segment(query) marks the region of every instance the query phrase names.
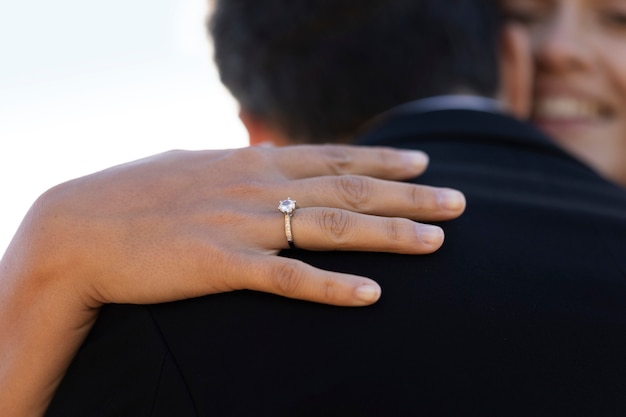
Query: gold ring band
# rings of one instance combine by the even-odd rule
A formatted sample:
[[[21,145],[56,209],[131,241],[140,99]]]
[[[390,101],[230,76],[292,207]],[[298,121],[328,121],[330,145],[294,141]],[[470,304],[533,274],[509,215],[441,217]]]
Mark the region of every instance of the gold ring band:
[[[288,245],[291,249],[295,249],[295,245],[293,241],[293,236],[291,228],[291,218],[295,212],[296,208],[296,201],[288,197],[287,199],[279,202],[278,210],[284,214],[285,220],[285,233]]]

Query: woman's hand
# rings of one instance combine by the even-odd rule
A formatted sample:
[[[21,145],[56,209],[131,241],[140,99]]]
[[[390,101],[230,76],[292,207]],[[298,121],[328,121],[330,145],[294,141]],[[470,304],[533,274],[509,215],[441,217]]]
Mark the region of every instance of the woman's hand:
[[[396,180],[418,176],[427,166],[424,153],[341,146],[301,146],[194,152],[175,151],[115,167],[59,185],[42,195],[29,211],[0,264],[0,416],[42,415],[72,358],[97,318],[98,307],[105,303],[160,303],[245,288],[335,305],[360,306],[375,303],[381,292],[377,284],[366,278],[320,270],[295,260],[274,256],[287,246],[284,217],[277,209],[278,202],[291,196],[299,205],[291,220],[294,242],[301,249],[386,251],[414,254],[430,253],[440,247],[444,238],[441,229],[407,220],[448,220],[461,214],[466,204],[462,195],[455,191],[374,179],[367,176]]]
[[[65,283],[93,308],[105,303],[157,303],[246,288],[319,302],[341,305],[363,305],[375,302],[381,292],[375,282],[364,278],[320,270],[295,260],[272,256],[287,248],[283,216],[277,209],[279,201],[291,196],[299,206],[291,220],[294,241],[298,248],[316,250],[359,250],[422,254],[436,251],[444,240],[440,227],[419,224],[399,217],[421,220],[445,220],[458,216],[464,209],[464,200],[460,192],[368,178],[361,174],[396,180],[416,176],[426,168],[427,156],[417,152],[335,146],[296,146],[280,148],[256,148],[196,152],[174,151],[119,166],[57,186],[40,198],[29,215],[21,232],[29,242],[30,262],[37,275]]]

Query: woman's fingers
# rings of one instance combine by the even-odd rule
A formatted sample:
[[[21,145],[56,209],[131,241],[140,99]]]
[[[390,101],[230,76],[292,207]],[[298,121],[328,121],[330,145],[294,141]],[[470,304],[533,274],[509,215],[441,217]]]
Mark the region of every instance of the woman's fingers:
[[[352,175],[344,175],[304,179],[292,184],[297,186],[287,192],[289,196],[296,200],[300,207],[329,207],[382,216],[404,217],[422,221],[438,221],[447,220],[458,217],[464,211],[466,204],[463,194],[457,190],[374,179],[368,177]]]
[[[372,304],[380,298],[381,292],[380,286],[373,280],[358,276],[322,270],[293,259],[277,257],[256,257],[252,256],[248,259],[250,273],[232,280],[238,287],[270,293],[291,298],[339,306],[363,306]]]
[[[366,175],[379,178],[394,180],[406,179],[417,176],[424,172],[428,164],[428,157],[424,152],[411,150],[402,150],[380,147],[360,147],[341,145],[298,145],[271,149],[273,162],[288,178],[294,179],[328,175],[341,175],[345,174]]]
[[[170,301],[237,288],[261,289],[273,282],[268,278],[255,285],[260,271],[273,264],[280,276],[294,272],[305,291],[297,293],[299,298],[344,305],[356,305],[356,294],[370,294],[361,279],[323,271],[275,257],[277,251],[288,248],[284,216],[277,209],[278,201],[291,197],[297,201],[297,208],[290,220],[295,246],[303,249],[383,251],[408,254],[430,253],[439,248],[444,240],[441,228],[415,223],[411,220],[440,220],[454,218],[462,212],[465,202],[461,194],[440,189],[365,177],[367,173],[385,178],[399,178],[415,175],[425,167],[425,159],[420,153],[367,148],[301,146],[280,149],[249,148],[240,150],[200,152],[170,152],[108,169],[58,186],[43,196],[35,211],[37,221],[48,219],[32,241],[48,243],[32,255],[40,269],[51,269],[43,275],[68,276],[67,272],[54,270],[61,265],[74,265],[70,279],[84,296],[100,303],[120,302],[143,303]],[[230,277],[240,283],[247,278],[246,285],[229,285]],[[234,258],[249,264],[241,270]],[[248,256],[256,259],[256,264],[247,261]]]
[[[408,254],[424,254],[431,253],[440,248],[444,240],[444,231],[437,226],[418,223],[402,218],[383,217],[356,213],[345,210],[325,208],[303,208],[296,210],[289,220],[291,228],[294,245],[300,249],[315,250],[344,250],[388,252]],[[284,220],[280,213],[276,213],[281,218],[265,224],[272,224],[271,229],[267,226],[265,235],[268,240],[264,245],[278,244],[279,249],[288,249]]]

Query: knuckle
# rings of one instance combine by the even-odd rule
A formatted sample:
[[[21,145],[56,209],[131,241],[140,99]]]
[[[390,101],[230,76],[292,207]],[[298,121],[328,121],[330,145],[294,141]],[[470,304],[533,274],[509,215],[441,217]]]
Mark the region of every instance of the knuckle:
[[[351,223],[350,217],[347,212],[336,210],[325,210],[320,218],[322,229],[327,232],[327,236],[334,244],[339,245],[345,243],[348,239],[349,232],[351,229]]]
[[[339,195],[341,195],[348,207],[357,210],[363,210],[365,205],[369,203],[371,198],[371,186],[366,178],[358,176],[349,175],[347,176],[342,176],[337,179],[337,184]]]
[[[301,286],[304,279],[303,271],[298,266],[296,262],[284,262],[275,268],[272,278],[275,286],[279,293],[288,296],[294,296]]]
[[[254,167],[262,170],[268,163],[267,150],[257,147],[246,147],[234,150],[225,155],[227,159],[226,164],[239,169],[242,167]]]
[[[386,236],[389,241],[396,242],[402,241],[404,227],[403,222],[399,219],[389,218],[391,219],[385,219],[386,223],[385,232],[386,232]]]
[[[263,158],[263,152],[264,150],[262,148],[250,146],[251,147],[247,147],[241,148],[233,153],[234,155],[238,155],[242,158],[244,159],[255,160],[261,158]]]
[[[386,148],[377,148],[377,158],[383,168],[386,167],[397,167],[399,163],[398,158],[398,152],[394,150]]]
[[[354,165],[354,159],[346,147],[338,145],[323,145],[321,150],[330,171],[336,175],[339,175],[351,172]]]
[[[411,207],[419,211],[424,209],[427,205],[423,186],[412,186],[410,189],[409,195]]]
[[[323,293],[325,301],[330,302],[336,301],[338,298],[338,287],[336,282],[332,280],[325,280],[324,285],[324,293]]]
[[[272,159],[272,155],[265,149],[261,149],[254,147],[243,148],[225,151],[216,159],[207,164],[206,175],[212,177],[210,182],[227,188],[240,186],[245,189],[247,184],[259,186],[265,181],[274,181],[281,178],[277,173],[278,172]]]

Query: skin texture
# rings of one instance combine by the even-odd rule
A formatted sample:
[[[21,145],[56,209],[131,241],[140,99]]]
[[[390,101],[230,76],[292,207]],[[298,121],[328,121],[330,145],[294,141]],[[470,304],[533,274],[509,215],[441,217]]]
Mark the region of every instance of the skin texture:
[[[393,182],[363,176],[367,175],[394,181],[419,175],[427,166],[427,158],[423,153],[335,146],[275,148],[259,147],[236,150],[192,152],[175,151],[133,162],[61,184],[42,195],[30,210],[0,262],[0,369],[0,415],[4,417],[42,415],[71,360],[97,318],[99,307],[106,303],[158,303],[241,289],[253,289],[290,297],[343,306],[365,306],[378,300],[381,287],[367,278],[319,270],[298,261],[274,256],[282,249],[287,249],[283,215],[277,211],[278,201],[293,196],[299,207],[291,220],[295,244],[302,249],[386,251],[415,254],[431,253],[441,246],[444,232],[438,227],[419,224],[410,220],[448,220],[461,214],[466,204],[463,195],[457,191]]]
[[[626,165],[623,160],[626,153],[626,0],[505,0],[501,2],[505,15],[512,24],[524,28],[531,41],[535,67],[535,81],[532,121],[566,149],[609,179],[626,187]]]

